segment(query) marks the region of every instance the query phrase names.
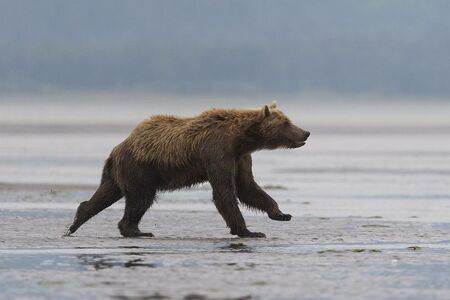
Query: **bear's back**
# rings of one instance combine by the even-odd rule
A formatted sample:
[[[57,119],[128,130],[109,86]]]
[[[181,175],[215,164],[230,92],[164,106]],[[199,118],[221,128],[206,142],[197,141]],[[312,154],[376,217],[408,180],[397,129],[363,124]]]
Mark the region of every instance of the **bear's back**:
[[[233,146],[235,140],[243,129],[247,128],[258,117],[258,111],[254,110],[236,110],[212,109],[193,117],[178,117],[170,115],[157,115],[143,121],[132,131],[130,135],[118,148],[121,149],[130,150],[134,158],[141,162],[148,162],[153,163],[159,166],[172,167],[180,167],[189,165],[193,162],[197,162],[202,159],[202,155],[215,155],[228,149]]]
[[[191,128],[190,123],[193,118],[182,118],[173,116],[157,115],[143,121],[134,129],[124,143],[131,151],[133,156],[138,160],[142,162],[148,162],[163,166],[182,166],[186,164],[195,153],[195,149],[197,137],[191,133]]]

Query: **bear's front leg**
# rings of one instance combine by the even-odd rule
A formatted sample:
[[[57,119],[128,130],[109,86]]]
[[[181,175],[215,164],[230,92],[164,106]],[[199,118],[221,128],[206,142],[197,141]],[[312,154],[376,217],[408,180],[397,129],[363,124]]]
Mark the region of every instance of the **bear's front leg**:
[[[213,190],[213,200],[219,212],[222,216],[230,230],[231,234],[241,237],[250,237],[261,238],[266,236],[263,233],[257,232],[250,232],[247,228],[243,217],[239,209],[236,194],[234,165],[231,170],[220,166],[216,166],[208,171],[208,178]]]
[[[244,204],[251,208],[259,210],[267,213],[270,219],[280,221],[287,221],[291,220],[291,215],[282,213],[279,208],[275,200],[262,189],[254,180],[252,169],[252,159],[250,154],[241,157],[238,161],[238,165],[236,177],[236,183],[239,200]]]

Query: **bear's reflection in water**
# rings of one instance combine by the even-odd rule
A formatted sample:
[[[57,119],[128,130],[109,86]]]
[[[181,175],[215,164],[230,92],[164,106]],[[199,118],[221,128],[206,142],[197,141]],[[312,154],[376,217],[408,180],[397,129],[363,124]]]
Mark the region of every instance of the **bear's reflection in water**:
[[[76,256],[79,261],[79,264],[90,269],[100,270],[114,268],[156,268],[164,266],[163,260],[158,260],[155,255],[162,254],[192,254],[205,252],[205,249],[180,249],[177,251],[161,252],[143,248],[137,251],[133,251],[133,249],[138,249],[141,247],[129,246],[122,246],[118,248],[130,249],[130,251],[125,252],[98,254],[100,253],[84,253]],[[218,252],[222,253],[226,252],[233,253],[254,253],[254,249],[251,247],[243,243],[221,243],[221,245],[216,245],[206,252]],[[196,265],[195,260],[189,259],[188,265],[193,263]]]
[[[235,252],[248,253],[252,253],[253,251],[254,250],[250,247],[242,243],[231,243],[228,245],[219,247],[220,251],[223,252]]]
[[[135,256],[143,255],[143,253],[138,253],[135,252],[131,253],[125,253],[121,255],[122,259],[124,255],[132,255],[132,258],[124,260],[121,259],[112,255],[104,254],[82,254],[77,256],[79,260],[81,265],[98,270],[108,269],[113,268],[134,268],[139,267],[150,268],[154,268],[162,266],[162,264],[153,262],[147,262],[142,258],[138,258]]]

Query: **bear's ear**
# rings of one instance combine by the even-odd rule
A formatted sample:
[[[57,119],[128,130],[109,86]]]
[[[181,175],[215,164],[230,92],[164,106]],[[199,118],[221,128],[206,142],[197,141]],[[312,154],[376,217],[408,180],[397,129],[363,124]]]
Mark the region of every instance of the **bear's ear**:
[[[269,108],[266,104],[262,109],[260,113],[261,118],[263,119],[269,116],[270,116],[271,113]]]
[[[270,109],[277,109],[277,102],[275,101],[273,101],[269,106]]]

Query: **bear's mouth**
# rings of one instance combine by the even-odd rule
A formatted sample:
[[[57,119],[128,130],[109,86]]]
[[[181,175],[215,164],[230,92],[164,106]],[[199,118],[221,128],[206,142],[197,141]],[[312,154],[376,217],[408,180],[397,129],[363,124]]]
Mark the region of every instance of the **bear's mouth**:
[[[304,146],[306,144],[306,140],[301,141],[297,141],[291,140],[290,143],[290,148],[298,148]]]

